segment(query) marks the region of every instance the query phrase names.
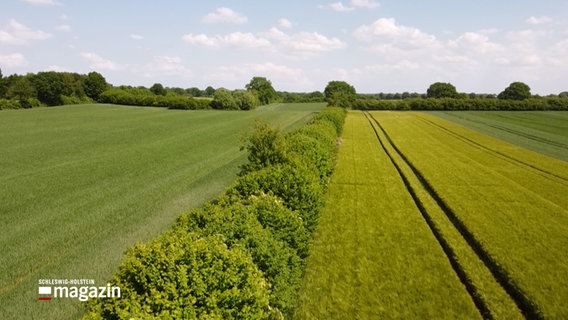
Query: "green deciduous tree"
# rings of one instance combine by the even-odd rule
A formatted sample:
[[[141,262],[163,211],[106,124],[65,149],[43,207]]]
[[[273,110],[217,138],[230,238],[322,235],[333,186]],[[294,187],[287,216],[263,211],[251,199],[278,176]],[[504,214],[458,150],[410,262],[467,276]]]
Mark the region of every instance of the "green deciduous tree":
[[[324,94],[326,101],[330,106],[334,106],[346,108],[350,106],[355,101],[356,97],[356,92],[355,88],[344,81],[330,81],[324,90]]]
[[[430,98],[458,98],[459,95],[456,89],[452,84],[448,83],[437,82],[430,85],[430,86],[427,90],[427,97]]]
[[[277,97],[276,92],[271,83],[267,78],[263,77],[253,77],[249,83],[245,86],[247,90],[256,93],[261,104],[265,105],[274,102]]]
[[[65,93],[65,83],[60,73],[50,71],[48,72],[41,72],[31,77],[31,81],[35,88],[37,93],[37,97],[41,102],[46,104],[49,106],[62,105],[62,100],[61,96]]]
[[[163,86],[159,83],[155,83],[150,87],[150,91],[156,95],[164,96],[168,93],[167,92]]]
[[[86,95],[93,100],[97,101],[102,93],[107,89],[108,85],[105,78],[99,73],[95,72],[90,72],[85,78],[83,82],[83,89]]]
[[[217,109],[234,110],[238,110],[239,106],[233,96],[232,92],[224,88],[220,88],[215,91],[213,98],[213,100],[211,103],[212,108]]]
[[[498,95],[498,99],[507,100],[523,100],[527,99],[531,97],[530,87],[526,84],[522,82],[513,82],[502,92]]]

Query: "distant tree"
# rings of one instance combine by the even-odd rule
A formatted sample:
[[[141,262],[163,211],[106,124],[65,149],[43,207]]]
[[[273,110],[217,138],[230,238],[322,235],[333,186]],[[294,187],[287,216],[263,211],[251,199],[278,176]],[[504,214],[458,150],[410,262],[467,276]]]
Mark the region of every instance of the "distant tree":
[[[156,95],[163,96],[164,96],[168,93],[167,92],[163,86],[159,83],[156,83],[150,87],[150,91]]]
[[[457,98],[458,94],[456,88],[452,84],[448,83],[437,82],[433,84],[427,89],[427,97],[430,98]]]
[[[199,88],[195,87],[191,87],[191,88],[186,89],[186,91],[190,96],[195,97],[199,97],[203,95],[203,93]]]
[[[3,77],[2,71],[0,67],[0,79],[4,78]]]
[[[259,105],[259,101],[256,95],[249,91],[241,90],[237,90],[232,93],[234,99],[237,104],[238,108],[242,110],[249,110],[253,109],[257,106]]]
[[[346,108],[350,106],[352,102],[356,99],[356,91],[354,87],[344,81],[330,81],[324,90],[324,95],[328,105],[341,107]]]
[[[48,72],[40,72],[37,74],[31,76],[31,82],[35,88],[37,93],[37,98],[43,103],[49,106],[62,105],[62,100],[61,96],[65,93],[65,83],[60,73],[50,71]]]
[[[264,104],[269,104],[275,100],[277,96],[276,92],[271,83],[267,78],[263,77],[253,77],[249,83],[245,86],[247,91],[251,91],[256,93],[261,104],[266,105]]]
[[[527,99],[531,97],[530,87],[526,84],[522,82],[513,82],[502,92],[498,95],[498,99],[505,100],[523,100]]]
[[[83,82],[83,89],[86,95],[93,100],[97,101],[102,93],[107,89],[108,85],[105,78],[100,74],[96,72],[90,72],[85,78]]]
[[[15,98],[20,101],[20,103],[30,98],[35,98],[36,93],[35,89],[29,80],[29,77],[25,76],[19,76],[11,85],[8,89],[6,96],[10,98]]]
[[[224,88],[218,88],[215,92],[213,99],[211,103],[212,108],[217,109],[238,110],[239,107],[231,92]]]
[[[214,95],[216,91],[217,90],[210,86],[208,86],[205,90],[205,95],[209,97],[215,96]]]
[[[565,92],[561,92],[559,95],[560,98],[568,98],[568,91],[563,91]]]

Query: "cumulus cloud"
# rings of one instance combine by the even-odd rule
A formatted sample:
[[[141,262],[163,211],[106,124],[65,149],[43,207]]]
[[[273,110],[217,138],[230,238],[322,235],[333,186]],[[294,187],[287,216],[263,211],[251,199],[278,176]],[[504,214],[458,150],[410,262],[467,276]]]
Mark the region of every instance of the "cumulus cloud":
[[[348,12],[353,11],[359,8],[373,9],[379,7],[380,5],[379,3],[373,0],[351,0],[348,5],[343,4],[343,2],[336,2],[317,6],[322,9],[329,9],[336,12]]]
[[[157,73],[163,75],[168,76],[189,77],[191,74],[191,70],[184,65],[181,58],[176,56],[156,56],[148,67],[147,69],[153,73]]]
[[[272,28],[267,32],[255,34],[246,32],[235,32],[224,35],[217,35],[211,36],[203,34],[187,34],[182,36],[182,40],[190,44],[202,47],[217,48],[225,47],[248,48],[262,48],[274,52],[280,52],[286,56],[304,58],[317,53],[341,49],[347,45],[338,38],[325,36],[316,32],[301,32],[288,34],[276,28]]]
[[[381,5],[377,2],[372,0],[353,0],[350,2],[352,6],[360,8],[366,8],[370,9],[379,7]]]
[[[79,55],[89,63],[89,67],[94,70],[108,70],[113,71],[123,69],[122,66],[110,60],[104,58],[95,53],[91,52],[83,52]]]
[[[58,25],[53,28],[57,31],[64,32],[71,32],[71,26],[69,25],[64,24],[62,25]]]
[[[264,38],[258,37],[251,33],[235,32],[231,34],[210,36],[203,34],[194,35],[192,34],[187,34],[182,36],[182,40],[190,44],[203,47],[217,47],[228,46],[246,48],[255,48],[269,46],[270,42]]]
[[[380,43],[379,47],[392,47],[405,50],[416,49],[425,49],[438,45],[438,42],[435,36],[427,34],[416,28],[397,24],[395,18],[381,18],[369,25],[363,25],[359,27],[353,32],[353,36],[357,39],[364,42],[378,42]]]
[[[15,45],[22,45],[27,43],[32,40],[45,40],[51,38],[52,35],[43,31],[39,30],[34,30],[20,23],[13,19],[12,18],[4,28],[0,29],[0,44]]]
[[[458,37],[456,40],[450,41],[450,47],[461,49],[465,51],[481,54],[484,54],[502,49],[502,46],[496,43],[490,41],[486,35],[480,33],[472,32],[466,32]]]
[[[32,5],[51,6],[60,6],[63,4],[59,2],[52,0],[21,0],[24,2]]]
[[[525,22],[531,25],[538,25],[547,24],[553,21],[552,20],[552,19],[546,16],[534,17],[536,16],[531,16],[525,20]]]
[[[278,20],[278,26],[285,29],[289,29],[293,27],[293,24],[287,19],[283,18]]]
[[[248,19],[247,17],[241,14],[236,12],[229,8],[221,7],[222,8],[217,8],[215,12],[209,13],[202,18],[202,22],[207,23],[223,23],[242,24],[247,23]]]
[[[0,55],[0,65],[5,66],[11,68],[23,67],[28,65],[28,62],[23,54],[19,53],[14,53],[10,54]]]

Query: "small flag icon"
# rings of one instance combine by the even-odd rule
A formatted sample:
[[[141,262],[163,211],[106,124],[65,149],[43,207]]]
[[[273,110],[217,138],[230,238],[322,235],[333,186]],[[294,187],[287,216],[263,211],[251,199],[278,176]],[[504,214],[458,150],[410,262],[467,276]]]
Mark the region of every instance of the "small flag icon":
[[[38,292],[41,295],[50,295],[52,292],[51,287],[39,287]],[[51,297],[41,297],[40,295],[39,300],[47,301],[51,300]]]

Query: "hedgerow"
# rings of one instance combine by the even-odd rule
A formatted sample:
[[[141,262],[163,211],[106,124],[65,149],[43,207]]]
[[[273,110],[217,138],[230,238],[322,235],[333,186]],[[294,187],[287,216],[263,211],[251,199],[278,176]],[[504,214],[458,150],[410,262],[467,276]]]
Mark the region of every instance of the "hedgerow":
[[[179,216],[172,230],[147,244],[140,244],[129,250],[112,282],[123,289],[122,299],[92,300],[88,305],[86,319],[154,318],[273,319],[290,318],[293,312],[312,234],[316,227],[319,213],[324,203],[325,188],[332,171],[337,137],[341,133],[345,110],[328,107],[313,118],[311,122],[301,128],[286,134],[259,122],[243,148],[247,150],[249,163],[243,167],[239,178],[216,200]]]

